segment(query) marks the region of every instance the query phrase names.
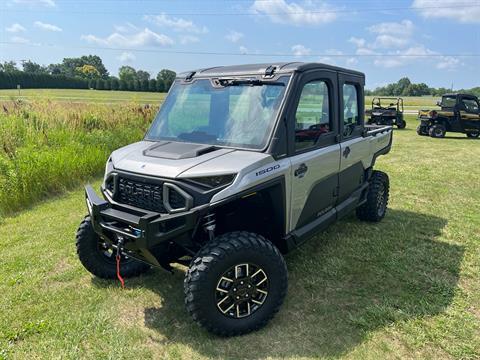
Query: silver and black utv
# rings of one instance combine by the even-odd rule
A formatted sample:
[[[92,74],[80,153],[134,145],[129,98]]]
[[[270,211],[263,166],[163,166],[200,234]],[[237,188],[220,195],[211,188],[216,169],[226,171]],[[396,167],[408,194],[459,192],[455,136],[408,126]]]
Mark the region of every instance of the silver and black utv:
[[[280,308],[287,291],[287,269],[283,256],[322,229],[353,211],[364,221],[379,221],[385,216],[389,194],[389,180],[387,174],[373,169],[377,157],[390,151],[392,140],[392,126],[364,126],[364,73],[316,63],[280,63],[220,67],[198,70],[178,75],[166,99],[143,140],[114,151],[108,160],[100,197],[90,186],[85,187],[88,213],[78,229],[76,246],[80,260],[87,270],[101,278],[129,277],[139,275],[154,266],[171,270],[171,263],[188,265],[184,284],[186,308],[194,320],[211,332],[225,336],[243,334],[263,327]]]

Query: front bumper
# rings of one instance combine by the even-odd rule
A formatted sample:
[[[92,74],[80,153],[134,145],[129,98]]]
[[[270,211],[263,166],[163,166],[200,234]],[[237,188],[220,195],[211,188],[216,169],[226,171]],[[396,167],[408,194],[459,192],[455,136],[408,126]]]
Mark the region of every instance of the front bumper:
[[[208,211],[209,205],[203,205],[181,213],[173,214],[161,214],[107,201],[99,197],[89,184],[85,189],[86,202],[94,230],[108,244],[116,246],[119,238],[123,238],[124,246],[123,251],[129,256],[156,266],[163,266],[155,255],[154,249],[160,247],[166,243],[175,242],[179,239],[192,238],[198,226],[199,222]]]

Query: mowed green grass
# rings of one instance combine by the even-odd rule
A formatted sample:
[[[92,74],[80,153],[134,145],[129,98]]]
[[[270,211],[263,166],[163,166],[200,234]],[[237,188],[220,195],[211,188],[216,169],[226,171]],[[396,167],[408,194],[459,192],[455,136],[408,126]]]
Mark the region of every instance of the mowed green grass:
[[[29,100],[40,100],[48,99],[53,101],[79,103],[113,103],[130,102],[142,104],[150,104],[159,105],[164,99],[167,93],[143,92],[117,91],[83,90],[84,89],[22,89],[19,91],[15,89],[0,90],[0,102],[16,99]]]
[[[461,134],[439,140],[417,136],[415,132],[416,120],[409,118],[407,130],[395,131],[392,153],[378,159],[377,168],[389,173],[391,184],[390,209],[385,219],[379,224],[362,223],[351,216],[332,226],[286,257],[289,273],[289,291],[282,309],[265,329],[245,336],[226,339],[210,335],[196,325],[184,310],[182,284],[185,268],[178,267],[171,275],[157,268],[140,277],[126,281],[127,290],[122,290],[118,282],[95,279],[83,268],[76,257],[74,242],[75,231],[86,211],[82,188],[48,201],[3,221],[0,228],[0,358],[125,359],[133,358],[186,359],[342,358],[379,359],[392,358],[475,359],[480,357],[480,215],[479,211],[480,141],[468,139]]]
[[[16,89],[6,89],[0,90],[0,102],[15,99],[31,100],[42,99],[49,99],[53,101],[68,102],[108,103],[127,102],[158,104],[164,101],[166,93],[137,92],[123,91],[78,90],[76,89],[21,89],[20,92]],[[422,97],[404,97],[404,101],[405,109],[413,110],[423,108],[433,108],[439,98],[428,96]],[[371,107],[373,96],[367,96],[365,100],[367,109]]]

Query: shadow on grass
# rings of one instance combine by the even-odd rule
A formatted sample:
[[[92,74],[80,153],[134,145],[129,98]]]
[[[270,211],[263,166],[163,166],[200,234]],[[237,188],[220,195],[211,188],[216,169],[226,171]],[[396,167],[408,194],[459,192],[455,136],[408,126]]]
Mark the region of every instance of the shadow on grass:
[[[395,323],[434,316],[443,312],[452,301],[459,277],[459,270],[464,251],[463,247],[437,240],[447,223],[445,219],[435,216],[406,211],[390,210],[384,221],[378,224],[362,223],[351,217],[334,225],[308,242],[305,246],[286,257],[289,270],[289,292],[285,303],[273,321],[265,328],[255,333],[239,337],[226,339],[216,337],[199,328],[190,318],[184,309],[183,300],[183,272],[177,269],[173,275],[152,271],[150,275],[131,281],[129,286],[148,287],[162,298],[162,306],[144,309],[144,322],[146,327],[158,332],[163,340],[155,342],[155,346],[180,343],[205,356],[216,358],[242,358],[339,356],[348,352],[365,340],[369,333]]]

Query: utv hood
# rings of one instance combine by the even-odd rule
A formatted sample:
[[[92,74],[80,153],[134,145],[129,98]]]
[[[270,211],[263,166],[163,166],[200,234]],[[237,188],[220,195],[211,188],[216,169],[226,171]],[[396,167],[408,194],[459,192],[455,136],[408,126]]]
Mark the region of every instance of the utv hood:
[[[207,145],[173,142],[160,142],[142,141],[124,147],[113,152],[111,158],[115,169],[149,176],[159,177],[174,178],[187,175],[199,176],[202,174],[221,174],[237,172],[242,168],[265,158],[270,158],[266,154],[255,152],[230,149],[225,149]]]

